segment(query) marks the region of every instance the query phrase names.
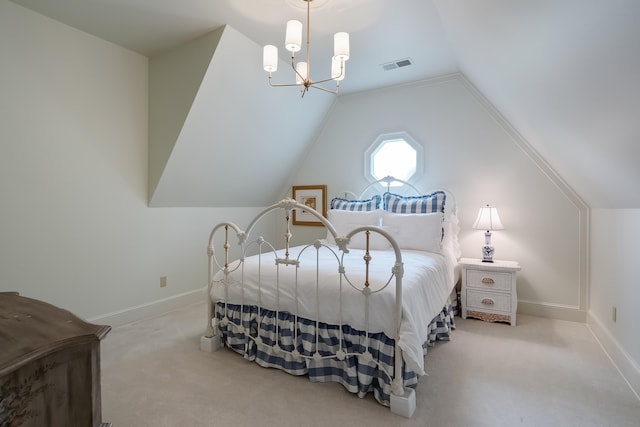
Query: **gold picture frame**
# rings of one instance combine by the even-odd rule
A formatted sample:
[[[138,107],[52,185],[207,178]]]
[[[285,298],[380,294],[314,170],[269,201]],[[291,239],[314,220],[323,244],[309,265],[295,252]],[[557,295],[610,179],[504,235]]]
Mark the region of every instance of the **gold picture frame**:
[[[326,199],[327,187],[326,185],[308,185],[304,186],[292,186],[292,198],[300,203],[310,207],[322,214],[322,216],[326,218],[327,214],[327,203]],[[293,224],[296,225],[323,226],[322,222],[318,221],[316,217],[310,213],[303,210],[293,209]]]

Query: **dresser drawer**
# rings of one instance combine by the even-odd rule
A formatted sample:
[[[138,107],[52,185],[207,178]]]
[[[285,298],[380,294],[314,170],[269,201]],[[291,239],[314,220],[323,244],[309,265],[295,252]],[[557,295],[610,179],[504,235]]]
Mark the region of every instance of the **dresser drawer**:
[[[480,290],[468,289],[466,291],[466,302],[467,308],[471,309],[488,310],[506,312],[511,312],[511,294],[496,293],[483,291]]]
[[[468,269],[466,273],[466,286],[468,287],[485,289],[490,290],[511,291],[512,285],[512,274],[504,272],[497,272],[481,270]]]

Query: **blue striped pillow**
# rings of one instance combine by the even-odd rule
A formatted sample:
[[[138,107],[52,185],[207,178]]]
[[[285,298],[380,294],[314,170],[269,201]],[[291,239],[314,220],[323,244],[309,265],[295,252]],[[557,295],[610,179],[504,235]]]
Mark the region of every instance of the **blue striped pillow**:
[[[351,200],[343,198],[337,197],[333,198],[330,203],[330,209],[344,210],[353,211],[372,211],[380,208],[381,203],[381,199],[382,199],[380,195],[373,195],[370,199],[364,200]]]
[[[419,196],[403,196],[387,192],[383,194],[384,206],[384,210],[395,213],[413,214],[418,213],[431,213],[440,212],[444,213],[444,210],[446,195],[444,191],[436,191],[430,194]]]

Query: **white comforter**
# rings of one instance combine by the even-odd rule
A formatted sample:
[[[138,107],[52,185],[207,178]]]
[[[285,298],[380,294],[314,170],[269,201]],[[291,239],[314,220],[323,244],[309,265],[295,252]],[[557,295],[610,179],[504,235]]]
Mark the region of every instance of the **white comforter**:
[[[231,273],[228,287],[224,285],[224,273],[218,272],[214,278],[211,294],[213,301],[227,300],[231,304],[259,305],[267,309],[297,313],[302,317],[331,324],[348,324],[357,329],[372,332],[383,332],[389,337],[394,338],[398,335],[394,326],[395,292],[395,276],[386,288],[380,289],[390,280],[395,258],[393,251],[370,251],[372,258],[369,269],[370,289],[375,292],[370,295],[368,325],[365,314],[365,297],[344,280],[341,288],[336,255],[341,256],[336,247],[331,247],[335,253],[323,246],[318,252],[314,247],[299,246],[290,249],[290,259],[300,259],[300,267],[285,265],[276,266],[273,253],[246,258],[244,266]],[[402,319],[399,335],[399,342],[407,368],[420,375],[424,375],[424,357],[422,345],[427,339],[429,322],[442,310],[454,285],[455,257],[426,252],[404,250],[402,254],[404,269],[403,284]],[[352,249],[344,258],[345,275],[360,290],[365,280],[364,251]],[[284,257],[283,252],[278,250],[277,257]],[[231,270],[239,264],[237,260],[231,266]]]

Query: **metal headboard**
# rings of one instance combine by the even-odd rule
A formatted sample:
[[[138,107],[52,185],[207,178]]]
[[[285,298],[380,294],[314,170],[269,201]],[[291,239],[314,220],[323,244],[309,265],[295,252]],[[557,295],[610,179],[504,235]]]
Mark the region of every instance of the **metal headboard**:
[[[391,183],[398,182],[404,185],[415,193],[415,195],[420,195],[424,193],[412,184],[401,179],[390,176],[385,177],[370,183],[358,194],[351,191],[344,191],[343,194],[346,199],[352,198],[356,200],[364,199],[367,192],[371,190],[372,187],[378,184],[386,184],[386,191],[391,193]],[[447,201],[445,205],[445,210],[447,214],[455,214],[457,211],[457,204],[452,192],[443,188],[438,189],[445,192],[447,197]]]
[[[380,179],[372,182],[367,185],[358,195],[351,191],[344,191],[343,193],[346,199],[347,198],[351,197],[355,199],[362,199],[365,195],[371,188],[377,184],[384,183],[386,184],[386,191],[390,191],[392,182],[398,182],[409,187],[411,189],[418,195],[420,192],[417,188],[408,182],[391,176],[387,176]]]

